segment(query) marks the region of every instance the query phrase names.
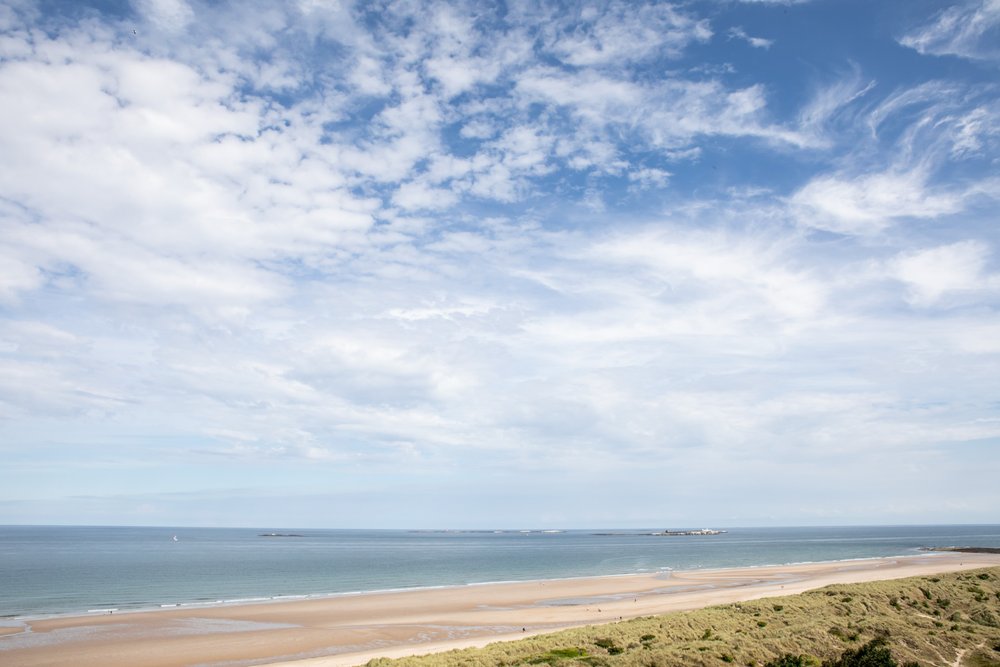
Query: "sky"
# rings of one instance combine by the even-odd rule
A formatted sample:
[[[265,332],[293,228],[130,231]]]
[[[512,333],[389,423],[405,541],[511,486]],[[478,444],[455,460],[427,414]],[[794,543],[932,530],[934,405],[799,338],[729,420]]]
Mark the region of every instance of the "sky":
[[[1000,480],[1000,0],[712,0],[665,2],[226,0],[3,1],[0,19],[0,524],[56,524],[407,528],[697,527],[999,522]]]

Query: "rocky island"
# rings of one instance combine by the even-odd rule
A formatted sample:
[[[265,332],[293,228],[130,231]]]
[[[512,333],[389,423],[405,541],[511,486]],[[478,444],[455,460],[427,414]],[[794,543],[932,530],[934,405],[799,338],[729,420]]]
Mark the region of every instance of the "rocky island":
[[[666,530],[652,534],[658,536],[680,536],[703,535],[716,535],[725,533],[728,531],[704,528],[703,529],[693,530]]]

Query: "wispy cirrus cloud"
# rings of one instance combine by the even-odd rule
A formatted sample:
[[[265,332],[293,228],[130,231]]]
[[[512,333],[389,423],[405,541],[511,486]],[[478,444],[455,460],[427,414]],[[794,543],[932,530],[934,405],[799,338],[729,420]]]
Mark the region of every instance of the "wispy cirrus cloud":
[[[767,49],[773,45],[774,41],[765,38],[750,36],[743,28],[735,27],[729,30],[728,35],[732,38],[736,38],[745,41],[753,47]]]
[[[976,0],[969,2],[961,2],[941,11],[928,23],[907,33],[899,40],[901,44],[925,54],[940,55],[953,55],[965,58],[994,62],[1000,61],[1000,12],[1000,3],[996,0]]]
[[[814,178],[791,198],[793,207],[800,209],[799,218],[807,226],[844,234],[877,234],[898,220],[909,218],[937,218],[963,210],[962,198],[959,193],[934,191],[927,175],[920,170],[901,172],[878,172],[860,176],[854,174],[836,175]]]
[[[874,105],[857,106],[875,86],[873,82],[862,88],[856,82],[837,86],[819,95],[803,117],[806,127],[816,127],[819,137],[828,131],[828,118],[836,117],[838,137],[850,137],[854,143],[834,172],[816,175],[793,195],[790,202],[802,225],[847,234],[877,234],[903,219],[935,219],[956,214],[994,196],[993,178],[987,173],[952,181],[941,174],[981,162],[985,154],[981,147],[996,145],[995,119],[997,112],[993,91],[933,81],[893,92]]]

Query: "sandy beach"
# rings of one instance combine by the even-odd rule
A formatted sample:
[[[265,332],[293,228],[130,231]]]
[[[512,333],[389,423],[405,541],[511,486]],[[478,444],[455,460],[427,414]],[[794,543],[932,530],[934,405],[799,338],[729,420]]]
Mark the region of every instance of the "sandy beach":
[[[0,663],[12,667],[76,665],[172,667],[186,665],[280,664],[289,667],[335,667],[360,665],[375,657],[412,655],[514,639],[559,629],[765,597],[791,594],[827,585],[897,578],[1000,565],[999,554],[932,553],[903,557],[780,566],[477,585],[228,606],[202,607],[18,621],[0,627]]]

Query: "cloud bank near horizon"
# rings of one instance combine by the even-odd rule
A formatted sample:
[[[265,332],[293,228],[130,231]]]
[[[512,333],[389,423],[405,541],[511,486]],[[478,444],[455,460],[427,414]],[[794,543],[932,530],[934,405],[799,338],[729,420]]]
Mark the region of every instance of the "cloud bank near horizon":
[[[1,523],[255,523],[290,526],[615,525],[987,521],[996,505],[1000,275],[996,253],[1000,103],[989,45],[997,14],[992,0],[901,18],[853,45],[814,32],[818,13],[845,29],[863,23],[864,6],[813,3],[638,3],[316,2],[239,4],[141,0],[125,5],[12,2],[0,11],[0,408]]]

